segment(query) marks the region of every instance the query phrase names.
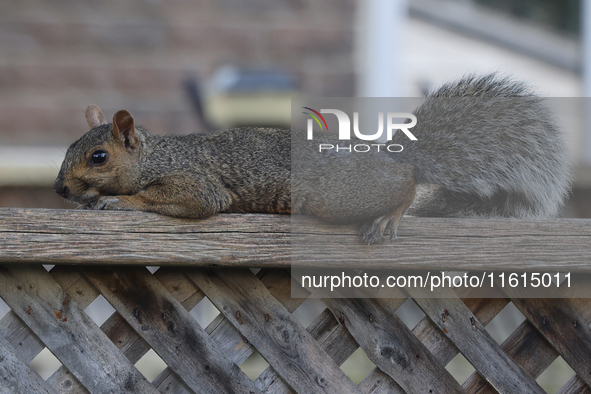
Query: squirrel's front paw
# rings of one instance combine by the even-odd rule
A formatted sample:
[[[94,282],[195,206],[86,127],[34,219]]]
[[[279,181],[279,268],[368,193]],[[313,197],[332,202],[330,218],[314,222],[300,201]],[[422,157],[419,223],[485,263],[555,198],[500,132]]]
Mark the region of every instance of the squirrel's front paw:
[[[92,208],[96,210],[130,210],[130,208],[125,206],[119,198],[114,196],[104,196],[99,198]]]

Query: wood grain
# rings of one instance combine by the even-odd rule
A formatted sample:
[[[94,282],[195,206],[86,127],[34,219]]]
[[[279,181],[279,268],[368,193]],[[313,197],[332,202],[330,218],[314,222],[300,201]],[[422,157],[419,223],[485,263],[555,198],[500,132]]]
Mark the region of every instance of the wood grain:
[[[251,343],[247,341],[239,331],[225,318],[223,314],[219,314],[208,326],[204,331],[214,339],[222,351],[238,365],[242,364],[255,350]],[[290,283],[290,274],[284,269],[272,270],[265,269],[258,271],[257,276],[261,282],[280,303],[285,306],[288,311],[293,312],[306,299],[298,298],[291,298]],[[152,383],[161,391],[168,393],[185,393],[190,391],[183,391],[180,379],[167,367]],[[272,371],[275,380],[264,384],[272,384],[288,391],[283,392],[291,392],[288,385]],[[255,383],[262,391],[269,393],[269,389],[257,380]],[[168,268],[169,270],[178,272],[182,270]],[[191,285],[196,287],[192,281],[188,281]],[[163,268],[156,272],[157,275]],[[203,294],[200,290],[199,294]]]
[[[446,365],[460,352],[455,345],[431,320],[427,315],[412,330],[413,333],[433,355],[441,365]],[[489,323],[508,303],[508,299],[495,298],[483,299],[468,298],[463,300],[474,315],[485,325]],[[385,394],[402,392],[398,385],[391,380],[383,372],[376,368],[360,383],[359,387],[363,389],[365,393],[379,394]],[[402,304],[399,299],[378,299],[378,303],[392,313]],[[462,295],[469,297],[472,293],[469,291],[461,291]],[[487,383],[486,387],[491,387]]]
[[[16,349],[19,356],[24,362],[29,363],[35,357],[45,348],[45,344],[38,338],[14,312],[10,311],[0,321],[0,334],[9,340],[10,344]],[[85,309],[99,294],[89,282],[80,275],[75,267],[65,266],[56,266],[51,270],[49,274],[77,303],[81,309]],[[88,392],[68,370],[62,365],[46,382],[62,394],[83,394]],[[55,375],[59,375],[63,378],[57,383],[54,379]]]
[[[433,295],[427,291],[414,290],[409,292],[421,309],[455,345],[466,358],[497,391],[504,393],[532,393],[544,394],[545,392],[530,375],[529,375],[505,353],[485,329],[483,325],[460,299],[455,297],[453,290],[441,291],[439,295],[442,298],[427,298]]]
[[[226,317],[255,347],[280,376],[298,393],[355,393],[359,390],[312,337],[300,324],[269,292],[249,270],[235,270],[231,272],[217,268],[216,270],[190,270],[188,275]]]
[[[13,311],[43,342],[47,347],[91,393],[107,392],[118,393],[138,392],[147,393],[157,393],[155,389],[135,367],[125,358],[108,338],[51,277],[43,267],[4,267],[0,271],[0,295]]]
[[[104,322],[101,328],[118,349],[134,364],[142,358],[151,348],[145,340],[133,330],[121,315],[115,312]],[[168,267],[162,267],[154,275],[160,282],[186,309],[190,310],[203,298],[203,294],[184,275],[181,270]],[[90,295],[96,296],[100,294],[92,284],[80,273],[78,268],[74,266],[57,266],[49,272],[55,279],[79,304],[82,302],[87,303],[86,298]],[[84,392],[84,388],[71,375],[67,369],[62,366],[46,381],[63,394],[80,394]],[[181,388],[186,388],[186,392],[191,393],[183,381],[173,374],[173,379],[180,392]],[[74,282],[74,275],[82,279]],[[69,281],[74,283],[68,285]]]
[[[591,371],[589,367],[589,356],[591,352],[591,329],[587,321],[567,299],[535,299],[513,298],[512,301],[531,323],[559,353],[562,357],[573,369],[581,380],[591,387]]]
[[[526,319],[501,345],[502,350],[509,356],[529,374],[536,379],[556,358],[559,355]],[[467,392],[478,394],[496,394],[497,392],[492,386],[488,385],[486,381],[476,370],[464,383],[463,386]]]
[[[18,357],[11,348],[10,344],[4,338],[0,337],[0,392],[5,393],[25,393],[48,394],[56,394],[52,387],[47,384],[44,380]]]
[[[158,281],[145,268],[137,267],[106,269],[86,268],[83,272],[134,330],[144,339],[179,377],[196,393],[245,393],[254,394],[260,392],[250,379],[229,359],[174,297],[170,295]]]
[[[395,380],[406,393],[427,393],[431,392],[464,393],[459,384],[424,346],[397,316],[386,311],[376,300],[368,299],[338,299],[334,298],[323,300],[328,304],[334,315],[338,317],[374,364],[382,371]]]
[[[367,246],[360,241],[356,227],[330,225],[311,218],[258,214],[221,214],[205,220],[179,219],[141,212],[22,209],[2,208],[0,212],[0,263],[107,264],[279,267],[289,267],[294,257],[301,266],[384,268],[416,269],[483,270],[528,270],[590,272],[591,220],[573,219],[539,220],[489,219],[404,218],[398,232],[400,236],[391,243]],[[291,226],[292,218],[297,225]]]

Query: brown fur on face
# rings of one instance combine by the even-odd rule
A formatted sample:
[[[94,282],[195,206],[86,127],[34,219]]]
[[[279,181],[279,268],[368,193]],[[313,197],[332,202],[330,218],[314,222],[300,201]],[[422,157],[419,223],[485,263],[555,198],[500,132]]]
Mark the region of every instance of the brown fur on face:
[[[69,148],[57,178],[54,184],[56,192],[69,200],[84,206],[90,205],[97,201],[100,196],[136,194],[139,190],[141,147],[140,139],[131,116],[125,109],[116,113],[111,124],[104,123],[105,117],[97,106],[91,105],[86,112],[86,118],[91,130]],[[107,152],[107,159],[102,165],[92,165],[92,154],[99,151]]]

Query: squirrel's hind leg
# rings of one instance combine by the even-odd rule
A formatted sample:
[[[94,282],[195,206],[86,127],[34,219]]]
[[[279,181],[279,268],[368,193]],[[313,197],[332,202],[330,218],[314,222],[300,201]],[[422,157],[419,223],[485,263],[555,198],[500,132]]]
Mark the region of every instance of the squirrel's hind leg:
[[[380,242],[383,235],[390,226],[390,223],[396,220],[392,217],[386,216],[381,216],[370,222],[365,223],[360,226],[360,235],[365,242],[369,245]],[[391,240],[393,233],[396,238],[396,225],[394,225],[394,230],[390,229],[391,233]]]
[[[360,227],[360,235],[365,242],[369,245],[381,242],[383,235],[387,232],[389,232],[389,237],[392,242],[397,236],[397,228],[402,217],[412,202],[414,197],[414,188],[408,188],[404,200],[396,206],[396,208],[388,214],[380,216],[370,221],[363,223]]]

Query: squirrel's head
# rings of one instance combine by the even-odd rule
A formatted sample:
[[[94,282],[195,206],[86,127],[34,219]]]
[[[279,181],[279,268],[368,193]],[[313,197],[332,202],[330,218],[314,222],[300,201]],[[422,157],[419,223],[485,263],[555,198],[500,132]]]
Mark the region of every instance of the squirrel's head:
[[[57,178],[54,183],[54,190],[60,195],[69,200],[85,206],[90,205],[102,196],[133,194],[139,192],[140,160],[144,138],[143,131],[137,130],[132,116],[127,110],[120,110],[114,115],[112,123],[108,123],[100,109],[95,105],[90,105],[86,111],[86,119],[91,130],[71,145],[68,149]]]

